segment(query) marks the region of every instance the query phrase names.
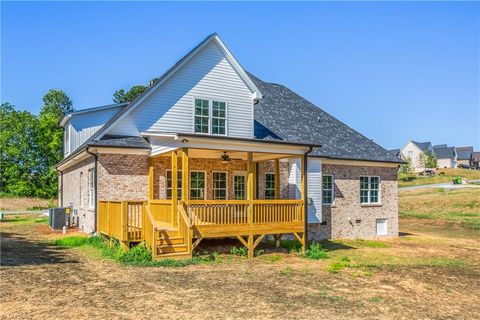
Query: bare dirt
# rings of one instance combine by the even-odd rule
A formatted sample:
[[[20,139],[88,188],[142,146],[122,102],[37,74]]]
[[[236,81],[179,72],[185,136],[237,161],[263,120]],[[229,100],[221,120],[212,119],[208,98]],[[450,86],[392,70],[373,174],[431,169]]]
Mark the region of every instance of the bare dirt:
[[[456,238],[437,234],[433,225],[429,230],[414,221],[404,220],[403,225],[404,237],[386,242],[389,248],[372,248],[353,242],[334,245],[327,260],[315,261],[279,251],[250,260],[225,256],[222,263],[194,265],[181,268],[123,266],[113,261],[104,259],[86,249],[68,249],[52,246],[51,239],[60,236],[49,231],[42,223],[1,222],[0,319],[198,319],[456,319],[478,319],[480,312],[478,300],[480,293],[480,239],[467,233]],[[338,273],[327,272],[328,265],[348,255],[354,264],[355,260],[372,263],[370,267],[347,268]],[[280,261],[268,262],[266,256],[279,255]]]

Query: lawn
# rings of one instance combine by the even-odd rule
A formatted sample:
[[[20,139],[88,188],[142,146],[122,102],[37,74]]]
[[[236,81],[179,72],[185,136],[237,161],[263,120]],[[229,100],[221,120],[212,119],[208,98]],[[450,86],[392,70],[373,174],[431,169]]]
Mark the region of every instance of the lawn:
[[[459,176],[466,179],[471,180],[476,180],[480,179],[480,170],[456,169],[438,169],[435,176],[431,177],[424,177],[416,175],[411,175],[407,176],[399,175],[399,187],[413,186],[420,185],[442,183],[447,182],[451,182],[454,178]]]
[[[246,259],[236,240],[220,241],[203,241],[194,259],[139,265],[131,256],[126,256],[99,238],[87,238],[82,234],[73,232],[65,236],[50,230],[40,215],[8,215],[0,225],[2,232],[1,247],[0,318],[16,319],[33,318],[82,318],[224,318],[257,319],[273,318],[292,319],[318,318],[319,314],[328,319],[396,319],[401,318],[444,319],[451,318],[476,319],[480,311],[478,300],[480,292],[480,233],[477,227],[479,216],[479,189],[465,189],[450,191],[429,190],[404,191],[399,196],[401,212],[400,221],[401,238],[381,240],[345,240],[323,241],[306,257],[297,252],[298,245],[292,241],[282,240],[282,248],[276,249],[269,243],[262,244],[253,260]]]
[[[51,199],[51,200],[35,198],[26,197],[24,198],[18,197],[0,196],[0,211],[15,211],[28,210],[26,211],[35,210],[40,210],[45,209],[56,206],[56,199]]]

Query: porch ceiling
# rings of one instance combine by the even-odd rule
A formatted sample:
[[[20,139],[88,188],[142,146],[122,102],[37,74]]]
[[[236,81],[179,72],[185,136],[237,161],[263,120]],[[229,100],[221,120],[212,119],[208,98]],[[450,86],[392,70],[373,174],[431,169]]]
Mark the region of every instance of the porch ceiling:
[[[220,150],[210,149],[201,149],[189,148],[189,158],[217,159],[221,161],[225,151],[231,160],[242,160],[247,161],[247,152],[241,151]],[[278,159],[285,159],[294,157],[298,157],[298,155],[285,154],[269,153],[253,153],[253,161],[257,162],[273,160]],[[170,157],[170,152],[164,153],[153,157]],[[176,150],[178,157],[181,157],[181,148]]]

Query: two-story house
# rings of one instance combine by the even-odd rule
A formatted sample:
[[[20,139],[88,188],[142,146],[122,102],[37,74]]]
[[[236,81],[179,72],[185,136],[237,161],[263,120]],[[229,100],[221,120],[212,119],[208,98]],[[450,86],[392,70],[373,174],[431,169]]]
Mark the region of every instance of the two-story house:
[[[398,232],[397,171],[402,160],[284,86],[263,81],[244,70],[217,34],[212,34],[170,68],[147,92],[130,103],[110,105],[82,110],[65,115],[61,121],[64,132],[65,157],[57,166],[59,173],[59,200],[61,205],[72,207],[80,229],[88,233],[98,232],[118,238],[125,246],[144,241],[153,249],[154,257],[189,256],[202,239],[214,237],[237,237],[248,249],[251,257],[255,247],[267,235],[272,235],[278,240],[284,233],[294,236],[305,246],[306,239],[394,237]]]
[[[419,142],[410,140],[404,147],[400,149],[400,155],[402,159],[409,160],[411,163],[412,167],[415,172],[422,172],[426,169],[423,161],[422,160],[422,154],[429,153],[433,154],[433,148],[431,142]]]

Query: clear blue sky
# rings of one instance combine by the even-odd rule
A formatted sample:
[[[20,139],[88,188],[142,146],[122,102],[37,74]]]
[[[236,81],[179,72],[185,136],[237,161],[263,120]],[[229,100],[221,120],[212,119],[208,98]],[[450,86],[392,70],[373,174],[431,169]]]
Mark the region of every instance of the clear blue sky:
[[[216,3],[106,2],[60,3],[1,2],[1,102],[6,101],[37,114],[43,94],[50,88],[63,89],[72,99],[76,109],[111,103],[114,90],[146,82],[164,72],[184,54],[210,33],[217,32],[227,44],[244,68],[266,81],[284,84],[386,148],[400,147],[409,139],[454,145],[471,145],[480,150],[480,68],[479,63],[480,3],[411,2],[401,3],[370,2],[366,3]]]

